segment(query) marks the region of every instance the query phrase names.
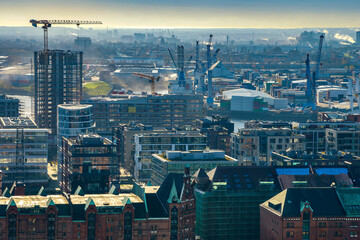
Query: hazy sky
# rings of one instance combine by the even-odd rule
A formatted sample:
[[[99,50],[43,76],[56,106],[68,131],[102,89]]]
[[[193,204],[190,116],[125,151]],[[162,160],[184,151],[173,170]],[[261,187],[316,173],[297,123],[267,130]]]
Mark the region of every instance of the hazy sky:
[[[360,27],[359,11],[360,7],[360,0],[177,0],[60,0],[0,0],[0,26],[30,26],[29,19],[61,19],[98,20],[103,21],[103,26],[116,27],[207,27],[214,28],[218,27],[241,28],[286,28],[309,27]]]

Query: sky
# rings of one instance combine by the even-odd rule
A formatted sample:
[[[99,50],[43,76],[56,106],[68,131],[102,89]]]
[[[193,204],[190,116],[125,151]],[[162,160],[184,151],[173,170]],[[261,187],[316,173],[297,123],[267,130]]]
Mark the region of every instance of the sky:
[[[360,18],[358,17],[360,6],[360,0],[176,0],[48,0],[0,0],[0,26],[30,26],[29,19],[52,19],[99,20],[103,22],[102,27],[137,28],[307,28],[356,27],[360,26]]]

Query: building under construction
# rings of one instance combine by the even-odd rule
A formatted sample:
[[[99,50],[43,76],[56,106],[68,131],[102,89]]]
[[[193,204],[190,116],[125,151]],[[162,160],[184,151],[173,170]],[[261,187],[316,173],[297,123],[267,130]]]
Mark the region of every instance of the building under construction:
[[[57,110],[57,105],[61,104],[81,102],[80,101],[82,94],[82,69],[83,53],[81,52],[66,51],[60,50],[46,50],[34,52],[35,66],[35,101],[34,105],[35,109],[35,120],[40,128],[46,128],[50,129],[52,134],[56,134]]]

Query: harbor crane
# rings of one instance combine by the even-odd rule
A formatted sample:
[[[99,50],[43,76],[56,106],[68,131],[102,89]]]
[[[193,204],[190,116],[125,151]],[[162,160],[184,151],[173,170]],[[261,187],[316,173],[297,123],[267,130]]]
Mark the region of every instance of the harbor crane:
[[[37,20],[31,19],[30,22],[33,25],[31,26],[37,27],[37,25],[43,25],[42,27],[44,31],[44,51],[47,51],[48,49],[48,28],[52,26],[54,24],[73,24],[78,26],[85,24],[102,24],[102,22],[100,21],[95,21],[77,20]]]
[[[152,95],[156,94],[155,89],[155,82],[158,82],[160,80],[160,76],[156,77],[151,75],[140,73],[133,73],[132,75],[142,78],[148,79],[151,84],[151,93]]]

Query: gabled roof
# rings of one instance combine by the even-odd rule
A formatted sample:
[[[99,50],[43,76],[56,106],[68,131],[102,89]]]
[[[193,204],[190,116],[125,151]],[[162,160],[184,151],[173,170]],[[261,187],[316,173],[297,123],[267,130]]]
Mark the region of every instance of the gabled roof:
[[[283,217],[301,217],[301,207],[303,203],[308,202],[312,209],[314,217],[345,217],[346,214],[338,197],[335,188],[290,188],[283,191],[267,201],[260,205],[262,206],[276,212]]]
[[[203,168],[199,168],[195,173],[193,176],[193,178],[205,178],[209,179],[209,177],[206,172],[205,172]]]
[[[211,170],[207,174],[212,182],[226,182],[228,190],[250,190],[257,189],[259,186],[261,181],[274,182],[274,187],[280,189],[280,187],[277,180],[275,171],[271,167],[253,166],[219,166]]]
[[[177,197],[181,195],[181,190],[183,186],[183,175],[185,174],[179,173],[169,173],[161,185],[158,191],[157,190],[157,195],[166,213],[168,213],[168,200],[173,187],[173,185],[175,185]]]

